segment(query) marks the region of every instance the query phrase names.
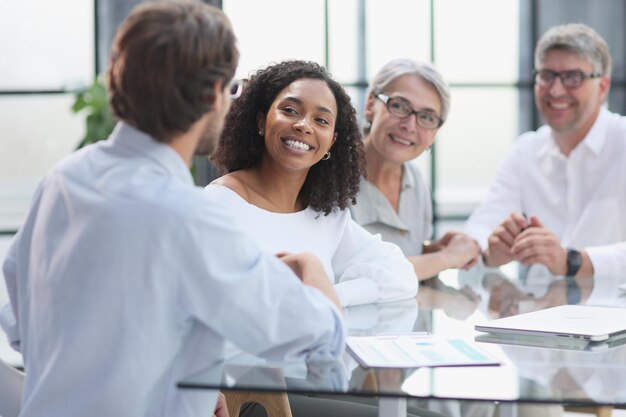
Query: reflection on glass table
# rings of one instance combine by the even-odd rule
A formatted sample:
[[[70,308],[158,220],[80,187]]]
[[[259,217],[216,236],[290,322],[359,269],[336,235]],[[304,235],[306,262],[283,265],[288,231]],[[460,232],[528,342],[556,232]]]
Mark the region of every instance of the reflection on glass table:
[[[484,404],[507,404],[513,416],[526,404],[626,405],[626,345],[615,344],[600,350],[576,350],[486,342],[477,343],[480,347],[499,359],[501,366],[491,367],[421,368],[401,369],[365,369],[347,352],[340,363],[326,363],[268,364],[245,355],[230,358],[227,362],[184,379],[179,385],[181,389],[213,389],[346,395],[382,398],[380,415],[406,415],[406,401],[419,401],[419,405],[450,404],[450,400],[475,401]],[[350,334],[363,336],[394,332],[427,331],[437,336],[474,341],[480,334],[473,329],[475,324],[487,320],[568,303],[568,285],[563,278],[518,280],[513,269],[490,270],[477,267],[470,271],[451,271],[422,284],[416,299],[398,303],[376,304],[346,308],[345,315]],[[601,278],[579,280],[580,303],[626,307],[626,296],[619,289],[626,278]]]

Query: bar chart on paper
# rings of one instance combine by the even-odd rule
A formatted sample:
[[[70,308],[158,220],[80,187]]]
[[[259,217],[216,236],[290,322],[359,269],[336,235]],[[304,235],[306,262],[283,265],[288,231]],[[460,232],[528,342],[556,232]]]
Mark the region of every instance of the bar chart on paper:
[[[457,366],[476,366],[499,365],[499,360],[481,349],[472,342],[462,339],[442,338],[425,334],[409,334],[368,336],[362,337],[349,337],[347,343],[349,349],[355,357],[363,366],[373,368],[403,368]]]

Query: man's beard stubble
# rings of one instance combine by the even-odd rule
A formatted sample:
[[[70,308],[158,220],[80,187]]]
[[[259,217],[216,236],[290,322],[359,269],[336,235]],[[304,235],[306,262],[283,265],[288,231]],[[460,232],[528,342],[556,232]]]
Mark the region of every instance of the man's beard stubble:
[[[214,153],[218,146],[223,126],[223,122],[218,124],[213,121],[214,120],[209,120],[205,129],[199,141],[195,151],[195,156],[205,156],[210,157]]]

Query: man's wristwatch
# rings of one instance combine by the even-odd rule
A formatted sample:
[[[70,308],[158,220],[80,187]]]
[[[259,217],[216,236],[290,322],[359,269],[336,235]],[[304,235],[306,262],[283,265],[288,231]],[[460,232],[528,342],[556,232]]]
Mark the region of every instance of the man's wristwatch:
[[[580,252],[574,249],[567,249],[566,264],[566,276],[572,277],[576,275],[580,268],[582,264],[582,256]]]

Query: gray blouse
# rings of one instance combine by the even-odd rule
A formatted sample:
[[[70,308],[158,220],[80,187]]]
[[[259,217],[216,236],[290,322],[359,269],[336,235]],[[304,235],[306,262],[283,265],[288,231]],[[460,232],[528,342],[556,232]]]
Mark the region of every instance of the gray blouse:
[[[403,167],[401,191],[397,213],[385,196],[376,186],[365,179],[361,177],[360,190],[356,197],[358,204],[350,206],[351,215],[356,222],[373,234],[380,234],[383,240],[397,244],[402,250],[406,256],[413,256],[422,254],[422,245],[425,240],[432,239],[432,216],[431,193],[416,164],[411,162],[405,162]]]

